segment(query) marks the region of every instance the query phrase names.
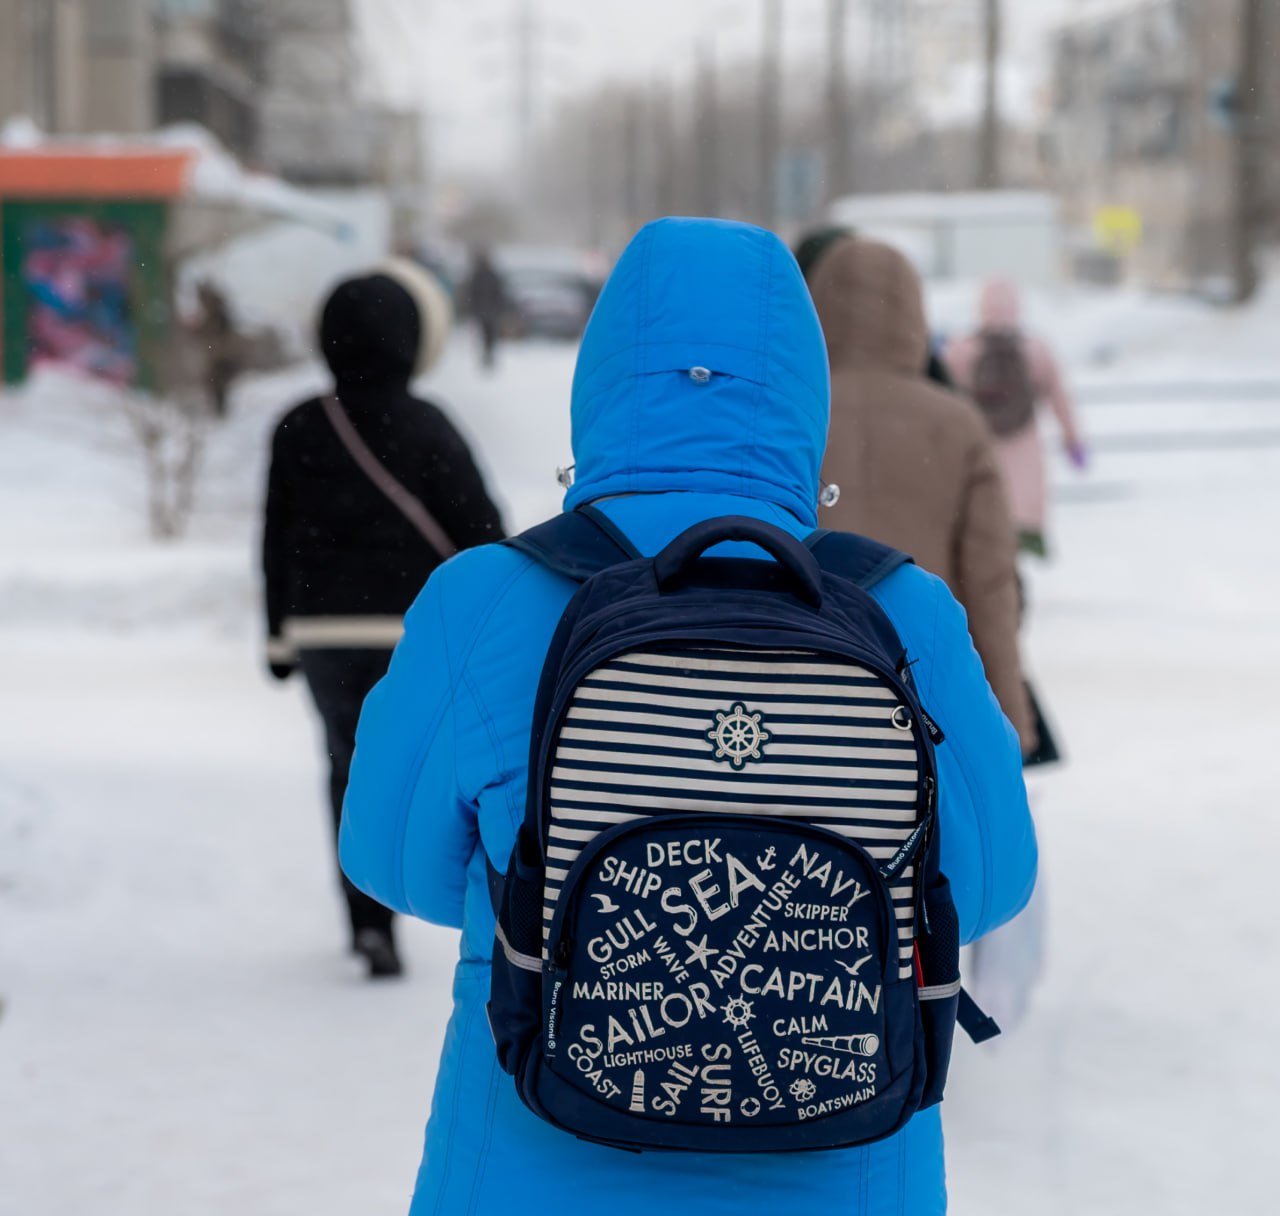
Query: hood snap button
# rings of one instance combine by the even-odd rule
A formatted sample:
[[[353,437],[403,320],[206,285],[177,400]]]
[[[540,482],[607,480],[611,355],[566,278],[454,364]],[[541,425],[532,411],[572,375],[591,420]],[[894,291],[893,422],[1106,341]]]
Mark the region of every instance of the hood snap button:
[[[708,368],[701,366],[696,366],[689,369],[688,375],[691,380],[698,384],[705,384],[709,382],[712,376],[711,372]]]

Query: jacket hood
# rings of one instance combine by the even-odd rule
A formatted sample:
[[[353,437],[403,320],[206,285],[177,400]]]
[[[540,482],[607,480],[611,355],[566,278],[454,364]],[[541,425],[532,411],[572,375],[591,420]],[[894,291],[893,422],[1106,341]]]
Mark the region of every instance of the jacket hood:
[[[670,218],[647,224],[628,245],[600,295],[584,335],[574,378],[571,416],[576,478],[565,499],[566,510],[594,499],[621,494],[687,491],[730,493],[774,502],[814,527],[829,409],[829,374],[820,325],[797,264],[780,239],[761,228],[721,220]]]
[[[1012,281],[1005,279],[992,279],[984,284],[979,301],[979,314],[982,327],[988,329],[1017,329],[1021,320],[1021,298],[1017,287]]]
[[[386,263],[374,273],[341,282],[332,292],[323,306],[319,327],[320,347],[340,390],[349,396],[363,389],[406,390],[411,377],[425,373],[444,347],[453,315],[447,296],[428,272],[397,258]]]
[[[453,327],[454,311],[450,296],[436,276],[420,264],[408,258],[394,257],[388,259],[377,268],[378,272],[393,279],[411,295],[417,310],[419,319],[419,344],[413,375],[423,376],[439,361]]]
[[[794,255],[806,281],[811,280],[818,264],[828,249],[842,239],[854,237],[856,232],[848,226],[835,225],[823,227],[810,231],[801,237],[794,247]]]
[[[918,376],[924,368],[929,346],[920,279],[907,258],[890,246],[860,238],[848,238],[831,246],[811,274],[811,289],[824,331],[832,370],[855,367],[878,368]]]

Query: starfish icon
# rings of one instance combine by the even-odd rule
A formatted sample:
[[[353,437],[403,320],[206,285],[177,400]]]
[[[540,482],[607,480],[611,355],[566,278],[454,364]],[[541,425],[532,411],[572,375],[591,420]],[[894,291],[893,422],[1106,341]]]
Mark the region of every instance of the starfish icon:
[[[719,953],[718,949],[709,947],[707,943],[709,935],[704,933],[700,943],[688,942],[690,954],[685,961],[685,966],[689,967],[696,961],[700,963],[705,970],[709,970],[709,956]]]

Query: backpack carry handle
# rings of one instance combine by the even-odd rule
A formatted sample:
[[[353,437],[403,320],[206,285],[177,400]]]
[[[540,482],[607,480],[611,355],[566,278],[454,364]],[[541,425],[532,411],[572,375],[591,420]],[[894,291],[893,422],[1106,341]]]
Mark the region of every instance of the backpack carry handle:
[[[703,521],[686,530],[669,543],[652,561],[659,589],[666,590],[680,577],[710,548],[725,541],[749,542],[765,550],[790,574],[805,598],[816,607],[821,607],[823,597],[821,568],[814,556],[804,545],[776,526],[749,517],[731,516]]]

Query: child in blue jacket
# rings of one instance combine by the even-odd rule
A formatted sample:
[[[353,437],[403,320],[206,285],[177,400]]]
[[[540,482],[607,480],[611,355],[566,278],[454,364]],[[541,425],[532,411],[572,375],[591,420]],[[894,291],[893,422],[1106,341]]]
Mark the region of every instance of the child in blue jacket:
[[[718,1216],[722,1213],[809,1212],[932,1216],[946,1209],[940,1109],[922,1111],[898,1135],[863,1148],[822,1153],[743,1156],[626,1153],[576,1140],[530,1114],[497,1062],[486,1017],[494,923],[486,875],[486,856],[504,869],[524,808],[532,705],[547,645],[576,585],[509,548],[488,545],[462,554],[434,573],[409,615],[388,674],[365,702],[342,825],[341,862],[354,884],[394,909],[463,930],[454,999],[412,1211],[413,1216],[470,1216],[561,1208],[613,1216]],[[564,506],[595,502],[642,553],[653,554],[694,522],[722,515],[752,515],[802,538],[818,526],[819,471],[827,434],[829,381],[824,339],[798,266],[776,236],[751,226],[711,220],[667,219],[645,226],[623,254],[595,309],[579,355],[571,403],[576,477]],[[938,753],[944,870],[950,878],[966,942],[1011,919],[1031,895],[1037,848],[1023,788],[1018,740],[995,701],[969,637],[964,613],[940,580],[911,565],[885,578],[873,591],[912,657],[920,695],[948,732]]]

